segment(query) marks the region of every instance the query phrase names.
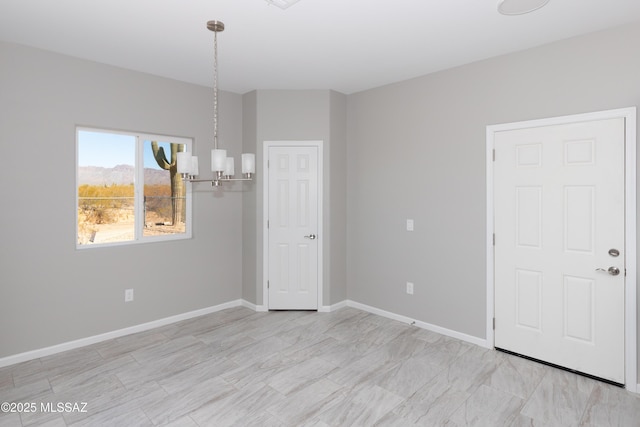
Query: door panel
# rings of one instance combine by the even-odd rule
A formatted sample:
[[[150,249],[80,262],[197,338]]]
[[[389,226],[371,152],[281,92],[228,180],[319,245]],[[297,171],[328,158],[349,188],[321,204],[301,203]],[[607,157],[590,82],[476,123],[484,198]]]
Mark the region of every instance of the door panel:
[[[318,309],[318,254],[317,245],[319,196],[318,191],[318,147],[292,146],[281,147],[275,146],[269,148],[269,168],[268,172],[269,186],[268,204],[269,214],[268,243],[269,251],[269,276],[268,309]]]
[[[495,268],[495,345],[500,348],[624,384],[624,118],[619,118],[499,132],[495,134],[494,192]],[[606,270],[610,267],[617,267],[622,274],[612,276]],[[612,247],[620,251],[620,256],[612,257],[608,252]]]

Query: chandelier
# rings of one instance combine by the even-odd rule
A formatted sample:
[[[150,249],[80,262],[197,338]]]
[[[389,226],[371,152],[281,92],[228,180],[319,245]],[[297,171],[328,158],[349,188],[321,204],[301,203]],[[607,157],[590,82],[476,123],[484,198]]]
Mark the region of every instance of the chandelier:
[[[214,147],[211,152],[211,168],[214,175],[214,179],[198,179],[199,169],[197,156],[193,156],[190,152],[181,152],[177,153],[177,170],[185,181],[194,182],[211,182],[213,186],[220,186],[223,182],[240,181],[252,181],[252,176],[255,172],[255,154],[251,153],[243,153],[241,156],[242,174],[243,178],[234,178],[235,172],[234,157],[227,157],[227,150],[218,148],[218,81],[217,36],[218,32],[224,31],[224,22],[214,20],[207,22],[207,28],[214,33],[214,133],[213,137]]]

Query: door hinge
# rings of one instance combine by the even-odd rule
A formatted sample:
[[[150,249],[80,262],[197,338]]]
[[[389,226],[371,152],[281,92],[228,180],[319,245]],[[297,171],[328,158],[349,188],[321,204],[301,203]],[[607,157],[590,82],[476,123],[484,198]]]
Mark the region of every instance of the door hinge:
[[[496,157],[496,151],[494,148],[492,151],[492,159],[495,163]]]
[[[493,321],[493,330],[495,330],[496,320],[494,316]]]
[[[495,246],[496,238],[495,237],[495,233],[493,233],[493,246]]]
[[[268,219],[267,221],[267,229],[271,228],[270,227],[270,223]]]
[[[269,289],[270,288],[270,284],[268,280],[267,282],[267,288]]]

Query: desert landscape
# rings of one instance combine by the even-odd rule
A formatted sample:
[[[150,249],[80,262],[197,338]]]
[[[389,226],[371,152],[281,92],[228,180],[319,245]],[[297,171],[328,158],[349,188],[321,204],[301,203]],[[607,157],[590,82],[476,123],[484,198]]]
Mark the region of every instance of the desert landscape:
[[[120,165],[114,168],[86,167],[79,168],[77,244],[84,245],[129,241],[134,239],[135,227],[134,190],[132,166]],[[144,224],[142,235],[147,236],[167,235],[185,232],[186,228],[184,221],[173,222],[173,218],[181,219],[185,217],[185,196],[172,198],[169,172],[145,168],[144,203]],[[174,209],[180,210],[176,216]]]

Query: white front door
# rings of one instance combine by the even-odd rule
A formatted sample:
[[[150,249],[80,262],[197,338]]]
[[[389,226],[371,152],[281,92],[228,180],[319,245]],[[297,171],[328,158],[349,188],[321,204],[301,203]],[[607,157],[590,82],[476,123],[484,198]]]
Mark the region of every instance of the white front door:
[[[320,238],[318,224],[319,195],[318,188],[318,146],[270,146],[268,150],[268,218],[268,309],[318,309],[318,242]]]
[[[494,166],[495,296],[495,347],[507,350],[622,384],[625,380],[625,252],[624,216],[625,212],[625,123],[624,118],[610,119],[496,132],[494,139],[495,158]]]

